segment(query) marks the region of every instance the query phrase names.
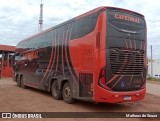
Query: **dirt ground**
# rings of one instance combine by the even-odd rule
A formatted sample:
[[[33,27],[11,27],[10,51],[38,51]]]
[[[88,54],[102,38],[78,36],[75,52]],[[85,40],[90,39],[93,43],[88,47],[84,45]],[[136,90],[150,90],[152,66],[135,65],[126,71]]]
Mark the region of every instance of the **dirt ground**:
[[[147,93],[152,94],[158,96],[160,96],[160,85],[159,84],[147,83],[146,85],[147,89]]]
[[[17,87],[15,82],[13,82],[11,78],[7,78],[3,79],[0,79],[0,112],[160,112],[160,96],[158,96],[150,94],[146,94],[145,99],[141,101],[129,103],[113,104],[101,104],[103,103],[98,104],[94,104],[89,102],[77,101],[77,103],[73,104],[67,104],[62,100],[54,100],[51,95],[51,94],[38,90],[31,88],[24,89]],[[72,120],[81,121],[81,120],[86,121],[98,121],[103,120],[112,121],[110,120],[117,121],[150,121],[155,120],[153,121],[158,121],[158,119],[150,119],[134,118],[126,119],[128,118],[123,119],[119,118],[118,120],[117,118],[111,119],[104,119],[100,118],[100,119],[96,118],[88,119],[90,118],[84,119],[79,119],[75,118],[69,119],[59,119],[55,118],[53,119],[41,119],[44,120],[52,120],[62,121],[60,120],[68,121]],[[32,119],[37,121],[40,119]],[[14,120],[12,119],[4,119],[7,120]],[[20,121],[21,119],[14,119]],[[28,119],[23,119],[25,120],[27,120]]]
[[[147,83],[156,84],[160,85],[160,81],[147,80]]]

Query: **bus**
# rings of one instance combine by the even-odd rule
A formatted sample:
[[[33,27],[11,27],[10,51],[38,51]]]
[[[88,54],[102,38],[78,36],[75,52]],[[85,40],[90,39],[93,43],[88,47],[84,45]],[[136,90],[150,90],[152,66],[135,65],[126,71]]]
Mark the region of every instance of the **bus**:
[[[146,24],[144,16],[136,12],[124,9],[112,7],[108,7],[99,7],[65,22],[41,32],[19,42],[16,47],[14,66],[14,79],[19,87],[26,88],[27,86],[46,91],[51,92],[53,98],[58,100],[63,99],[65,102],[70,104],[75,102],[75,100],[91,101],[96,103],[100,102],[107,103],[134,102],[135,101],[141,100],[145,97],[146,89],[146,73],[147,69],[146,54],[146,47],[147,39]]]

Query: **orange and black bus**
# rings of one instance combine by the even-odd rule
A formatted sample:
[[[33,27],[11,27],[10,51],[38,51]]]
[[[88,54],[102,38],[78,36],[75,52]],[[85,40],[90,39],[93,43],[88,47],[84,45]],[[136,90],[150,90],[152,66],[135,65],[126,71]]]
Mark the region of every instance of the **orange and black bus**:
[[[21,41],[17,44],[16,49],[14,71],[15,69],[14,78],[18,86],[24,88],[27,86],[47,91],[52,93],[53,98],[58,99],[62,99],[67,103],[73,103],[75,99],[87,101],[116,103],[123,102],[137,101],[144,98],[146,90],[146,72],[147,68],[146,61],[146,45],[147,41],[146,36],[146,23],[143,15],[129,10],[111,7],[100,7],[86,13],[39,33]]]

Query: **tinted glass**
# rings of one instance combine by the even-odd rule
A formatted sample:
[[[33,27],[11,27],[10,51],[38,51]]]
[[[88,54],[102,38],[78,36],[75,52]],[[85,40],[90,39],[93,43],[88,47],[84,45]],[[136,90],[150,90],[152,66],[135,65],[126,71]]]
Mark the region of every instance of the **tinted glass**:
[[[108,19],[109,23],[110,24],[115,28],[121,31],[124,31],[134,33],[138,33],[144,30],[145,28],[145,23],[144,19],[140,16],[136,14],[130,13],[119,11],[113,10],[109,10],[107,14],[108,15]]]
[[[71,35],[71,39],[74,39],[82,37],[92,32],[95,28],[99,13],[94,13],[96,14],[92,14],[90,15],[75,21],[74,20],[72,32]]]

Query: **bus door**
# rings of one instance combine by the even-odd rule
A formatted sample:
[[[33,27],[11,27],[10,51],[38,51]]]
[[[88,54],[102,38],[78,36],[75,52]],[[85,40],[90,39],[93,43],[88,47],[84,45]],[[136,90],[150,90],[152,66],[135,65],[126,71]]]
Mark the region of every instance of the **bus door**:
[[[36,87],[35,86],[35,78],[34,74],[37,68],[37,59],[36,61],[37,55],[35,51],[29,51],[25,53],[24,53],[21,58],[22,61],[20,62],[23,64],[19,64],[23,66],[23,69],[22,69],[24,72],[23,77],[24,75],[24,81],[25,79],[24,83],[30,86]]]

